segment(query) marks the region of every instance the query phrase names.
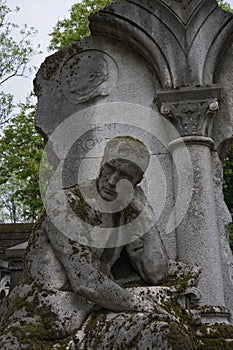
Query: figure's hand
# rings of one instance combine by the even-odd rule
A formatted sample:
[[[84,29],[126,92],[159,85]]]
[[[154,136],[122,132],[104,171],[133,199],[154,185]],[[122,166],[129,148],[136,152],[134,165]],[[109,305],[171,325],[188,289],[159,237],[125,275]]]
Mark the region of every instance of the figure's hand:
[[[173,315],[169,313],[157,303],[150,299],[144,298],[139,302],[138,301],[137,310],[135,311],[146,313],[152,313],[153,315],[158,317],[158,320],[164,321],[168,321],[175,322],[179,321],[179,319]]]
[[[135,306],[135,311],[142,312],[150,313],[154,313],[155,311],[155,304],[152,300],[144,298],[138,298],[137,303]]]
[[[141,212],[143,209],[147,201],[146,197],[141,187],[136,186],[135,190],[134,191],[134,195],[132,201],[130,203],[131,207],[137,212]]]

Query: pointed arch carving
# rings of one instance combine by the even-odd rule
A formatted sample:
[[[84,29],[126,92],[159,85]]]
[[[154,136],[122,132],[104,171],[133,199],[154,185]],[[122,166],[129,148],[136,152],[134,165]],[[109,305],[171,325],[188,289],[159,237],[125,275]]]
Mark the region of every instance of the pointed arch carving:
[[[90,16],[90,27],[93,35],[101,35],[113,37],[126,43],[141,53],[152,67],[160,82],[162,89],[170,89],[185,86],[201,86],[213,84],[213,77],[215,68],[221,54],[227,47],[229,40],[233,42],[233,17],[231,13],[221,10],[218,6],[215,0],[123,0],[118,0],[111,5],[107,7],[98,13]]]

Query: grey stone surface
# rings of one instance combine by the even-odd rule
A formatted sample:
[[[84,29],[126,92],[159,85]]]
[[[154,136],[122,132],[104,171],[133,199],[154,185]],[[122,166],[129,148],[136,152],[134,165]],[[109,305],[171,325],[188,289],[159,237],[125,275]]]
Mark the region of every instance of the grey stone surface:
[[[138,53],[128,48],[124,43],[112,39],[99,36],[88,38],[80,42],[75,43],[52,56],[48,57],[38,73],[35,85],[35,90],[40,97],[36,119],[36,125],[45,135],[49,136],[61,122],[74,113],[84,109],[98,102],[104,103],[113,102],[122,102],[138,104],[148,107],[152,105],[155,94],[155,87],[159,85],[156,79],[151,73],[150,67]],[[102,54],[103,57],[107,56],[113,63],[114,71],[109,70],[109,79],[112,80],[111,92],[93,97],[91,96],[81,103],[77,103],[74,98],[72,102],[65,91],[64,93],[61,85],[62,81],[60,75],[66,62],[78,52],[88,54],[89,50],[92,53]],[[99,123],[92,118],[88,129],[92,129],[96,127],[98,132]],[[58,102],[54,107],[54,101]],[[108,125],[108,119],[104,122]]]
[[[233,259],[232,252],[229,246],[229,236],[231,228],[232,220],[231,216],[227,207],[225,203],[222,191],[223,181],[223,177],[222,164],[217,153],[218,152],[212,152],[212,159],[214,179],[214,185],[216,201],[216,210],[218,226],[219,239],[220,245],[223,277],[224,287],[224,292],[226,307],[231,310],[231,321],[232,323],[233,297],[232,299],[233,277]]]
[[[206,349],[209,343],[220,350],[232,345],[233,275],[233,260],[228,241],[230,219],[222,194],[222,165],[220,161],[226,154],[232,138],[232,48],[233,16],[221,10],[215,0],[184,0],[180,1],[162,0],[118,0],[90,18],[91,36],[64,48],[46,59],[35,78],[35,91],[38,97],[38,108],[35,119],[37,129],[46,137],[48,157],[53,169],[45,199],[46,210],[39,219],[27,249],[24,277],[9,298],[10,306],[1,321],[0,349],[41,349],[45,348],[88,349],[130,348],[135,349]],[[120,135],[144,144],[150,152],[150,162],[147,170],[143,165],[147,157],[136,152],[128,144],[123,150],[117,146],[110,152],[113,158],[103,161],[104,148],[109,141]],[[140,178],[137,166],[143,168],[144,180]],[[115,199],[117,190],[122,201]],[[121,207],[129,199],[129,206]]]
[[[28,241],[24,242],[15,246],[11,247],[6,250],[6,256],[7,258],[18,257],[23,257],[23,256],[25,252],[25,250],[27,246],[27,242]]]
[[[220,108],[218,116],[214,122],[213,134],[212,136],[216,143],[221,160],[225,158],[228,152],[229,148],[232,143],[233,127],[233,120],[232,107],[233,103],[232,90],[232,61],[233,47],[231,43],[227,48],[226,51],[222,50],[221,55],[221,59],[219,60],[217,68],[214,75],[214,82],[221,84],[222,88]]]
[[[177,229],[177,241],[178,257],[180,260],[189,264],[196,264],[202,267],[202,273],[198,285],[200,289],[202,297],[201,301],[202,305],[214,305],[225,306],[220,252],[218,231],[216,219],[216,214],[212,176],[212,169],[209,146],[197,144],[193,144],[187,140],[186,145],[188,148],[192,159],[193,181],[194,183],[191,203],[184,219]],[[180,145],[172,151],[174,158],[179,157],[180,149]]]
[[[160,315],[142,313],[138,313],[133,315],[128,313],[101,313],[97,310],[95,314],[86,320],[81,330],[77,332],[73,340],[67,345],[66,349],[72,350],[89,348],[92,349],[105,349],[109,348],[113,349],[124,348],[153,349],[173,349],[174,343],[184,349],[193,349],[193,342],[188,329],[181,329],[179,322],[179,318],[172,315]],[[140,295],[146,294],[161,304],[171,302],[173,290],[169,288],[150,287],[152,288],[138,288],[134,291]],[[184,337],[187,342],[183,343]]]

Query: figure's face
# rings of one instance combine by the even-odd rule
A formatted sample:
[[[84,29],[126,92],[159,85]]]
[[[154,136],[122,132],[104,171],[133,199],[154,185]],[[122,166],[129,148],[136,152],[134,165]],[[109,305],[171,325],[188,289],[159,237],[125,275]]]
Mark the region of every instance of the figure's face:
[[[142,179],[142,172],[138,166],[131,162],[127,160],[121,159],[115,159],[109,161],[105,163],[101,170],[97,183],[98,192],[103,199],[107,201],[112,201],[116,200],[118,195],[116,191],[116,185],[120,180],[125,179],[131,182],[134,188]]]

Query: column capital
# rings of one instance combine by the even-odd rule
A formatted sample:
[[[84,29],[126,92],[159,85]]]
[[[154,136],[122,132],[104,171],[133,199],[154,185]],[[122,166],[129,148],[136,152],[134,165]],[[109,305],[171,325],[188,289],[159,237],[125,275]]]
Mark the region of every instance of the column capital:
[[[168,91],[158,91],[157,98],[161,114],[174,125],[181,137],[194,136],[210,137],[212,130],[213,120],[219,108],[218,100],[220,95],[220,86],[211,86],[213,87],[199,88],[185,88]]]

